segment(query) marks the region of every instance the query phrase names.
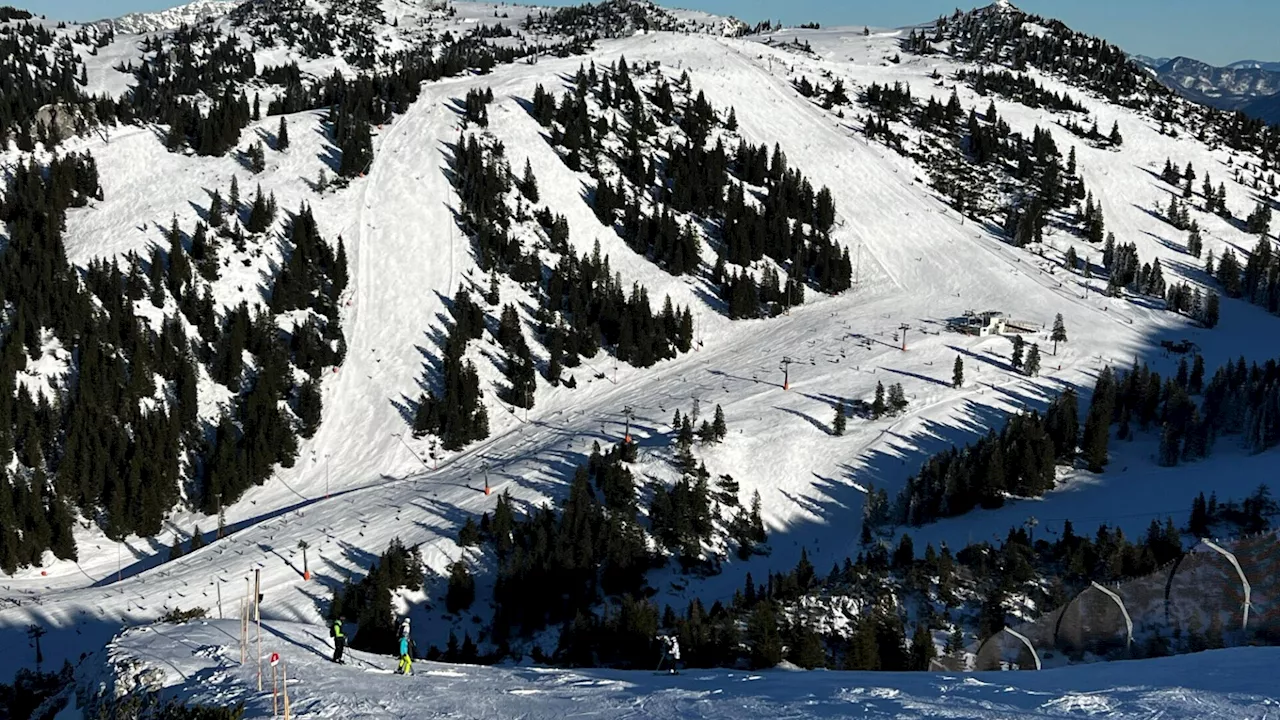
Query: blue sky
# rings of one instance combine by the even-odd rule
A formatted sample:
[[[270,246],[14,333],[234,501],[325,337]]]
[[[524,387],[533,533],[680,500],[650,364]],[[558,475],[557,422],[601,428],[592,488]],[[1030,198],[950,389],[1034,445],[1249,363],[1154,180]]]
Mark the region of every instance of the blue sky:
[[[1280,1],[1266,0],[1014,0],[1023,10],[1060,19],[1078,30],[1105,37],[1130,51],[1156,57],[1186,55],[1219,65],[1246,58],[1280,62]],[[813,21],[829,24],[863,24],[897,26],[925,21],[956,9],[957,0],[668,0],[663,4],[683,6],[736,16],[751,22],[768,18],[790,24]],[[182,0],[30,0],[14,2],[58,19],[87,20],[142,10],[153,10],[180,4]],[[571,4],[563,0],[549,0],[558,4]]]

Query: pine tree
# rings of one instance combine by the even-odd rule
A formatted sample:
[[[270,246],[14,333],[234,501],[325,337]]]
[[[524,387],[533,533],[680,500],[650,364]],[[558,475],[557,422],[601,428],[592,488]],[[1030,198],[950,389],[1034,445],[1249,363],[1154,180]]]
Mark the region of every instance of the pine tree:
[[[883,416],[886,410],[885,397],[885,390],[882,383],[878,381],[872,406],[872,416],[877,419]]]
[[[1160,466],[1167,467],[1177,466],[1180,455],[1180,442],[1177,434],[1173,426],[1169,423],[1164,423],[1160,440],[1158,461]]]
[[[1215,328],[1219,321],[1220,303],[1219,295],[1215,292],[1209,292],[1206,297],[1203,321],[1204,325],[1208,328]]]
[[[835,414],[833,422],[833,433],[837,436],[843,436],[846,430],[846,409],[843,401],[838,401],[835,408]]]
[[[797,621],[789,647],[788,658],[790,662],[804,669],[812,669],[826,667],[827,659],[821,636],[813,629],[802,622]]]
[[[895,414],[904,410],[908,404],[903,387],[900,383],[895,383],[889,387],[887,402],[890,408]]]
[[[530,203],[535,204],[539,202],[539,193],[536,176],[534,176],[530,161],[526,158],[526,164],[523,179],[520,185],[520,191]]]
[[[190,543],[190,551],[192,552],[204,546],[204,541],[198,524],[193,531]]]
[[[322,401],[318,379],[314,378],[309,378],[298,387],[297,413],[302,424],[299,434],[305,438],[313,437],[318,428],[321,421],[322,409]]]
[[[262,142],[258,141],[251,146],[248,153],[250,169],[256,174],[262,173],[265,169],[265,149]]]
[[[1025,364],[1025,372],[1027,376],[1032,377],[1038,376],[1040,371],[1041,359],[1038,343],[1033,343],[1027,357]]]
[[[220,193],[214,190],[210,203],[210,207],[208,213],[208,223],[210,227],[217,228],[222,227],[225,221],[223,203]]]
[[[715,410],[712,428],[714,438],[718,441],[723,440],[727,434],[727,426],[724,414],[721,406],[717,404]]]
[[[1059,343],[1066,343],[1068,339],[1063,317],[1061,313],[1058,313],[1055,318],[1051,336],[1051,339],[1054,344],[1053,354],[1056,356],[1057,347]]]
[[[467,609],[473,604],[475,597],[475,582],[469,571],[465,562],[457,561],[450,565],[450,572],[445,602],[447,612],[455,614]]]
[[[1123,139],[1117,121],[1113,125],[1109,138],[1111,144],[1118,147],[1122,145]]]
[[[183,556],[182,544],[176,532],[175,532],[168,556],[168,560],[172,561]]]
[[[911,665],[911,670],[926,671],[930,669],[930,665],[936,656],[936,651],[931,634],[927,626],[923,623],[918,623],[912,638],[910,651]]]
[[[1016,370],[1021,370],[1023,366],[1025,342],[1021,335],[1015,335],[1012,342],[1013,346],[1011,358],[1011,365]]]
[[[783,658],[783,644],[778,630],[776,613],[772,601],[767,600],[756,604],[747,622],[747,643],[750,649],[750,663],[753,668],[759,669],[775,667]]]
[[[1092,472],[1102,472],[1108,461],[1108,446],[1116,393],[1113,376],[1110,369],[1104,369],[1097,379],[1088,416],[1086,420],[1081,443],[1082,453],[1088,468]]]
[[[1201,256],[1203,245],[1203,240],[1200,228],[1198,223],[1193,223],[1188,237],[1187,246],[1188,253],[1197,258]]]
[[[290,142],[288,132],[288,125],[285,117],[281,116],[276,139],[276,147],[277,151],[284,152],[289,148]]]
[[[1205,366],[1203,357],[1197,354],[1194,360],[1188,381],[1188,392],[1194,395],[1199,394],[1203,389],[1203,383],[1205,372]]]
[[[964,383],[964,364],[961,356],[957,354],[953,367],[952,387],[957,389],[962,387]]]

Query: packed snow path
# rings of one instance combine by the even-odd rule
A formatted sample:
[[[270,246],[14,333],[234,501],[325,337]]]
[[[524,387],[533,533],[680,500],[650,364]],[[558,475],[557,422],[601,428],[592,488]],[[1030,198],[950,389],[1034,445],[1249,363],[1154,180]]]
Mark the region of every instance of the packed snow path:
[[[570,717],[639,718],[656,720],[816,718],[941,718],[987,720],[1080,717],[1233,720],[1273,717],[1280,709],[1271,669],[1280,659],[1280,649],[1242,648],[1171,658],[1030,672],[967,675],[875,673],[704,670],[690,669],[675,677],[645,671],[565,670],[529,667],[485,667],[417,662],[412,678],[392,674],[395,658],[348,651],[345,667],[331,663],[332,648],[321,627],[289,623],[263,624],[263,655],[278,652],[287,666],[292,713],[295,718],[423,718],[427,717],[508,718],[559,720]],[[252,660],[241,666],[237,623],[195,623],[131,629],[107,649],[112,666],[126,667],[125,684],[153,669],[161,672],[166,695],[195,703],[246,703],[246,718],[272,717],[270,666],[264,664],[265,692],[257,692],[257,669]]]

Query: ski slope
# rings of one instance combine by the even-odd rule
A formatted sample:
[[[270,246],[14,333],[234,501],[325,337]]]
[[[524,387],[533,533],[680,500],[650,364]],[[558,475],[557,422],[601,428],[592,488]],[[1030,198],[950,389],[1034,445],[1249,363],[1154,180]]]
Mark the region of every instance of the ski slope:
[[[887,64],[899,35],[883,32],[864,39],[861,28],[783,33],[812,39],[818,55],[802,57],[749,40],[661,32],[602,42],[590,55],[497,67],[492,74],[428,83],[414,106],[377,131],[373,166],[346,189],[317,191],[311,182],[334,154],[314,113],[288,117],[294,144],[287,153],[268,152],[268,173],[253,178],[232,158],[193,158],[167,153],[153,128],[122,128],[111,138],[76,141],[98,158],[107,199],[69,216],[67,247],[74,262],[151,250],[175,214],[188,231],[215,188],[224,191],[236,174],[246,197],[259,180],[286,212],[310,202],[325,238],[344,241],[353,271],[342,311],[349,351],[345,364],[323,382],[325,417],[317,436],[302,443],[297,463],[226,511],[229,536],[174,561],[164,563],[173,534],[112,544],[92,527],[79,531],[80,563],[52,561],[0,581],[0,635],[15,640],[32,621],[51,628],[45,656],[50,663],[105,643],[124,624],[147,622],[170,610],[199,606],[232,617],[253,569],[263,574],[265,616],[274,622],[316,622],[342,579],[362,572],[395,536],[420,548],[427,566],[438,574],[465,552],[452,540],[467,517],[492,509],[483,481],[527,507],[556,495],[596,443],[620,441],[624,406],[635,408],[643,477],[664,477],[673,411],[723,406],[730,433],[724,443],[696,451],[714,476],[727,473],[762,496],[774,554],[726,564],[725,573],[686,588],[687,579],[663,577],[661,599],[729,597],[746,574],[791,567],[804,547],[819,569],[856,553],[863,494],[872,485],[894,493],[927,455],[1001,426],[1007,413],[1038,406],[1063,386],[1091,387],[1098,369],[1144,357],[1165,374],[1177,363],[1152,352],[1159,339],[1188,337],[1199,343],[1210,368],[1241,354],[1259,359],[1280,355],[1280,335],[1258,330],[1276,319],[1242,302],[1225,300],[1219,329],[1199,331],[1178,316],[1080,289],[1055,260],[1008,247],[988,229],[961,218],[929,189],[920,170],[792,90],[793,71],[836,71],[860,86],[897,79],[931,89],[935,59]],[[838,214],[834,238],[858,257],[858,287],[838,298],[817,298],[777,319],[730,322],[703,299],[696,281],[669,276],[630,251],[582,199],[584,176],[564,167],[522,105],[540,82],[557,95],[581,63],[607,64],[625,56],[632,65],[656,60],[673,80],[684,71],[717,108],[735,107],[744,139],[782,146],[791,164],[833,192]],[[494,90],[490,131],[505,143],[512,168],[531,160],[546,204],[569,217],[572,246],[585,253],[598,241],[624,280],[644,283],[655,303],[665,296],[694,310],[701,349],[644,371],[617,366],[602,353],[574,371],[578,390],[539,384],[536,406],[526,416],[508,411],[485,382],[492,437],[456,454],[434,453],[432,441],[409,436],[414,402],[439,355],[450,299],[459,286],[487,286],[453,220],[457,204],[445,173],[460,120],[453,102],[485,86]],[[1085,516],[1132,531],[1186,507],[1199,488],[1238,498],[1270,478],[1275,454],[1243,459],[1223,448],[1206,463],[1171,469],[1151,468],[1151,442],[1116,444],[1112,470],[1099,476],[1074,471],[1047,497],[932,525],[923,536],[954,546],[1003,534],[1032,514],[1050,520]],[[1112,107],[1127,136],[1124,153],[1080,149],[1080,166],[1120,240],[1137,242],[1143,258],[1167,257],[1166,278],[1197,277],[1158,236],[1168,231],[1144,211],[1161,193],[1146,169],[1194,151],[1197,169],[1225,163],[1225,152],[1160,136],[1142,119]],[[1035,338],[1045,352],[1043,378],[1029,379],[1012,372],[1009,340],[945,333],[946,320],[968,310],[998,310],[1047,327],[1062,312],[1072,340],[1050,357],[1046,332]],[[905,416],[874,421],[852,419],[843,438],[829,433],[835,402],[871,398],[877,383],[901,382],[911,403]],[[218,302],[255,301],[256,278],[274,259],[271,248],[219,282]],[[741,713],[778,713],[768,692],[785,693],[786,676],[770,675],[743,690]],[[1206,229],[1206,250],[1252,242],[1224,222]],[[692,675],[676,682],[690,684],[656,715],[675,717],[702,693]],[[169,527],[184,540],[197,523],[208,534],[216,519],[178,510]],[[485,380],[498,378],[491,338],[471,349]],[[1040,115],[996,101],[1015,128],[1029,134]],[[912,703],[944,686],[922,677],[900,690]],[[534,689],[569,686],[572,675],[530,673]],[[823,679],[813,692],[838,708],[847,690]],[[419,644],[442,644],[447,630],[423,622]],[[968,697],[975,709],[1001,692],[979,683]],[[966,386],[949,386],[955,355],[966,360]],[[270,136],[278,119],[248,127],[242,140]],[[1025,711],[1039,691],[1027,690],[1001,715]],[[303,581],[299,540],[309,543],[312,581]],[[1247,191],[1228,182],[1229,203],[1239,214]],[[781,358],[793,358],[790,392],[782,390]],[[503,303],[525,299],[520,287],[502,282]],[[1146,690],[1125,690],[1116,702],[1141,705]],[[419,601],[441,595],[444,581],[433,576]],[[26,661],[10,654],[0,660],[0,678]],[[566,696],[552,694],[545,712],[562,712]],[[866,708],[900,708],[888,697],[866,702]],[[600,692],[621,704],[631,690]],[[1065,154],[1069,137],[1055,127]]]
[[[1040,672],[965,675],[823,672],[688,670],[675,677],[643,671],[560,670],[525,667],[486,667],[416,662],[412,678],[391,674],[395,658],[348,651],[345,667],[330,663],[331,649],[322,627],[270,622],[263,625],[263,653],[279,652],[288,672],[288,692],[293,718],[360,718],[463,717],[545,719],[572,717],[644,718],[653,720],[787,718],[939,718],[986,720],[1080,717],[1234,720],[1273,717],[1280,703],[1270,670],[1280,658],[1275,648],[1239,648],[1157,660],[1076,667]],[[272,718],[270,667],[265,666],[264,692],[257,692],[257,669],[252,661],[241,666],[236,622],[137,627],[110,643],[106,663],[95,657],[79,670],[83,677],[98,671],[91,663],[106,664],[120,679],[115,687],[130,687],[141,681],[187,703],[246,704],[245,718]]]

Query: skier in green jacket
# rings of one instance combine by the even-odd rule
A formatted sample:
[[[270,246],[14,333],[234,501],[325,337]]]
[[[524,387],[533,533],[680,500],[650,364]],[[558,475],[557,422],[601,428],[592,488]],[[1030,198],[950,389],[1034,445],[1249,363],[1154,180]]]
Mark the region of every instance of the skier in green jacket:
[[[342,658],[345,645],[345,638],[342,628],[342,620],[339,618],[334,620],[331,630],[331,636],[334,640],[335,647],[334,651],[333,662],[341,664],[345,664]]]

